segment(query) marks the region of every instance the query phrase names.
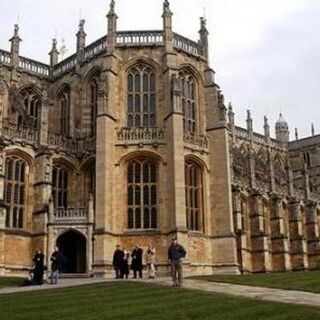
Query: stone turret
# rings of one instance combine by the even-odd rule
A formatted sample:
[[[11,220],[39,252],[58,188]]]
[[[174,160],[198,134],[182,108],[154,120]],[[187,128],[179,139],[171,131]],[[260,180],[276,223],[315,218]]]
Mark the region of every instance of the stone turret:
[[[284,118],[283,117],[281,113],[280,112],[279,118],[276,123],[275,127],[276,137],[277,140],[283,143],[288,143],[289,141],[289,128],[288,124]]]

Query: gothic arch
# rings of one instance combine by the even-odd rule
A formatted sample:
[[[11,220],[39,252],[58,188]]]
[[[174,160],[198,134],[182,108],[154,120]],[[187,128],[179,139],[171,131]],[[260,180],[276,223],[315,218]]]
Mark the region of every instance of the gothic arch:
[[[204,171],[208,172],[210,171],[208,166],[206,162],[204,160],[197,156],[193,154],[189,154],[185,155],[185,162],[190,161],[194,162],[196,164]]]
[[[102,68],[99,66],[94,66],[86,73],[82,82],[82,87],[86,87],[89,85],[90,81],[96,77],[100,76],[101,72],[102,72]]]
[[[56,157],[58,158],[53,158],[53,165],[60,165],[64,167],[71,172],[79,172],[79,171],[75,163],[74,163],[70,160],[67,159],[63,157]]]
[[[31,83],[24,85],[18,88],[19,95],[20,94],[24,91],[30,89],[34,91],[39,97],[41,99],[42,94],[42,90],[39,87],[32,83]]]
[[[5,150],[6,156],[15,156],[19,158],[20,158],[26,162],[29,168],[30,172],[32,172],[34,168],[34,158],[32,154],[31,154],[26,150],[19,149],[18,147],[14,147],[14,148],[7,149]]]
[[[125,74],[133,67],[141,63],[146,65],[153,69],[155,72],[156,78],[160,76],[162,76],[162,72],[161,67],[158,63],[151,59],[147,57],[143,57],[139,56],[141,57],[133,58],[127,62],[123,65],[120,71],[121,72]]]
[[[58,231],[55,238],[55,243],[57,239],[61,236],[69,232],[73,232],[76,233],[81,236],[85,237],[86,241],[87,239],[87,235],[84,229],[80,228],[82,229],[74,228],[69,228],[71,227],[63,229],[58,230]]]
[[[195,78],[197,83],[197,87],[199,87],[199,83],[201,83],[204,87],[204,79],[200,72],[191,64],[186,63],[181,65],[178,68],[178,72],[184,71],[189,73]]]
[[[121,156],[119,160],[116,164],[117,165],[122,165],[136,158],[141,157],[147,157],[154,160],[155,161],[159,164],[161,163],[165,165],[166,165],[166,163],[164,159],[160,154],[153,151],[150,151],[145,150],[141,151],[137,151],[129,152]]]

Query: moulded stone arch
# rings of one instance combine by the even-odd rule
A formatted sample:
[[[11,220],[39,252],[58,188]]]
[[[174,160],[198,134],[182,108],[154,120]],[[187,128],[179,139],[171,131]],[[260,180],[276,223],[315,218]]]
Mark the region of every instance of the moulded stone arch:
[[[143,150],[139,150],[137,151],[129,152],[121,156],[121,157],[117,163],[115,164],[118,165],[122,165],[130,161],[140,157],[146,157],[151,159],[157,162],[157,163],[161,163],[165,165],[166,165],[166,163],[163,157],[158,153],[153,151]]]
[[[59,86],[55,91],[55,96],[58,97],[65,91],[63,90],[67,90],[66,89],[71,91],[71,84],[66,82],[65,82],[60,85]]]
[[[58,229],[55,235],[55,240],[54,242],[55,244],[59,237],[69,232],[73,232],[79,235],[84,237],[86,240],[86,241],[88,240],[86,230],[86,228],[80,227],[67,227],[63,229]]]
[[[41,100],[42,95],[42,91],[41,88],[40,88],[34,84],[32,83],[28,83],[30,84],[26,84],[18,88],[18,93],[20,94],[24,91],[30,89],[34,91],[39,97]]]
[[[95,166],[96,162],[96,157],[93,155],[88,158],[87,158],[81,163],[79,167],[79,171],[84,171],[91,167],[91,166]]]
[[[88,88],[87,87],[93,78],[100,76],[100,74],[102,71],[102,67],[98,66],[93,66],[85,75],[82,81],[82,87]]]
[[[34,157],[31,153],[26,150],[23,150],[18,147],[14,147],[9,149],[9,148],[5,150],[6,156],[6,157],[15,156],[19,158],[20,158],[26,162],[31,172],[34,168]]]
[[[189,73],[196,79],[197,83],[197,88],[199,85],[200,82],[203,86],[204,84],[204,79],[200,72],[191,64],[187,63],[183,64],[181,64],[178,68],[178,72],[187,72]]]
[[[162,74],[161,66],[158,63],[151,59],[147,57],[143,56],[138,56],[140,57],[133,58],[124,64],[120,70],[121,73],[125,73],[125,74],[133,67],[139,64],[143,64],[148,66],[154,70],[157,77],[161,76]]]
[[[60,165],[64,167],[70,171],[73,172],[79,172],[78,168],[75,163],[74,163],[69,159],[64,158],[66,157],[60,157],[62,156],[53,158],[53,166],[56,165]]]
[[[208,172],[210,171],[208,166],[206,162],[204,160],[197,156],[193,154],[189,154],[185,155],[185,162],[190,161],[194,163],[203,170],[206,170]]]

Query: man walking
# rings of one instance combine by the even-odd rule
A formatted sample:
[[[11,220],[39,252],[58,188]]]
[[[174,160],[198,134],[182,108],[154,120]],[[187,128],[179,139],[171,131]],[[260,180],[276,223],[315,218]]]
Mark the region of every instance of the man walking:
[[[173,286],[178,286],[179,288],[182,284],[182,280],[183,276],[182,271],[182,264],[181,259],[185,257],[186,256],[186,252],[183,246],[179,244],[178,243],[177,238],[172,238],[172,243],[168,250],[168,258],[171,265],[172,278],[173,282]]]

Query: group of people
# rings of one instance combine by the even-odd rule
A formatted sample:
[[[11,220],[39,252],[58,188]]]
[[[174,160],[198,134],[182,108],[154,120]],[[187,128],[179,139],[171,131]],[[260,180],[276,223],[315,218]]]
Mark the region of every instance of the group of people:
[[[42,251],[39,248],[34,254],[32,259],[33,267],[29,275],[29,279],[28,279],[26,284],[37,285],[42,285],[43,283],[45,267],[44,260],[45,257]],[[56,246],[50,258],[51,262],[51,269],[50,284],[58,284],[59,275],[62,271],[63,257],[58,248]]]
[[[113,266],[115,271],[115,275],[116,279],[121,279],[125,278],[128,279],[130,271],[130,268],[133,272],[133,278],[136,279],[138,275],[140,279],[143,277],[143,250],[139,244],[137,244],[130,254],[130,253],[125,247],[121,248],[120,245],[117,245],[113,255]],[[150,243],[146,252],[146,262],[148,269],[148,279],[155,279],[155,262],[156,250]]]
[[[113,255],[113,266],[115,271],[115,275],[116,279],[121,279],[125,278],[128,279],[130,268],[133,272],[133,278],[136,279],[138,274],[140,280],[143,276],[143,250],[139,243],[137,244],[130,254],[130,253],[125,247],[121,248],[120,245],[117,245]],[[181,286],[183,277],[182,266],[182,260],[186,255],[186,251],[183,246],[178,243],[177,238],[173,238],[170,246],[168,249],[168,259],[170,263],[172,276],[173,286]],[[148,272],[148,279],[154,279],[156,274],[155,272],[156,250],[150,243],[146,251],[145,260]]]
[[[139,243],[134,248],[131,253],[124,247],[122,248],[118,245],[117,245],[113,255],[113,265],[115,272],[115,277],[118,279],[129,278],[130,268],[133,272],[133,277],[135,280],[138,276],[141,280],[143,276],[143,250]],[[181,286],[183,277],[182,266],[182,260],[186,255],[186,251],[183,246],[179,244],[176,238],[173,238],[170,246],[168,249],[168,260],[170,261],[173,286]],[[32,273],[29,280],[29,284],[39,285],[43,284],[44,272],[45,271],[44,260],[45,256],[41,250],[37,250],[34,255],[32,260],[33,262],[33,266]],[[51,264],[51,269],[50,284],[57,284],[62,269],[64,258],[58,247],[55,248],[50,258]],[[149,244],[145,254],[145,261],[147,266],[148,276],[149,279],[154,279],[156,275],[155,265],[156,259],[156,250],[151,243]]]

